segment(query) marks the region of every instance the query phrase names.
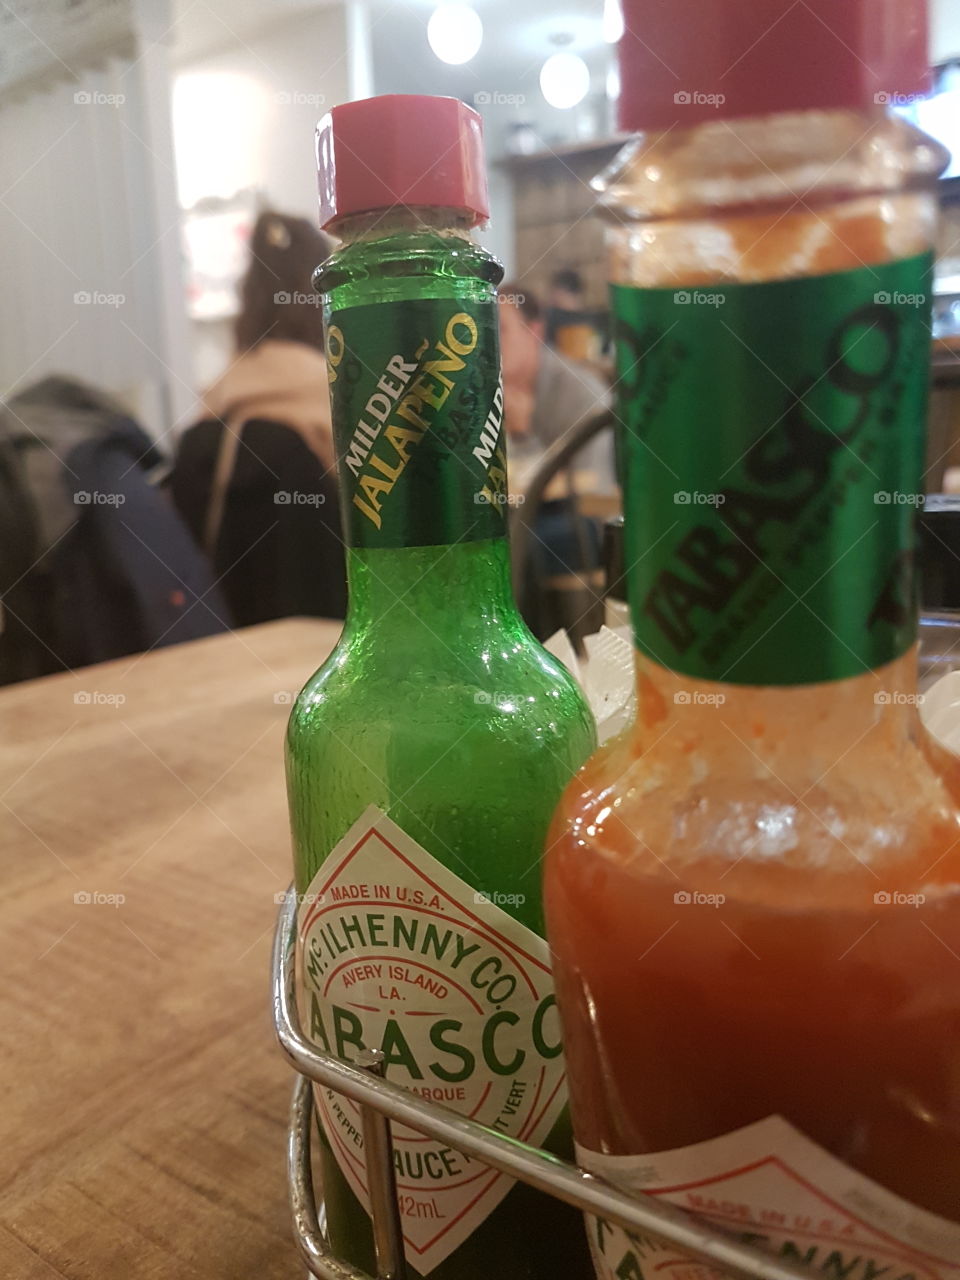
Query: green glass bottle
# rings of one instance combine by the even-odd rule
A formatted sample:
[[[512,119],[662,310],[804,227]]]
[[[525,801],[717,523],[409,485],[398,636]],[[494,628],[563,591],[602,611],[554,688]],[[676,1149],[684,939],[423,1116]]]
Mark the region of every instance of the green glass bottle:
[[[384,1050],[387,1078],[511,1135],[568,1154],[570,1145],[559,1031],[541,912],[540,856],[550,816],[563,787],[595,744],[592,717],[574,681],[525,628],[512,598],[505,520],[507,498],[495,291],[503,269],[470,235],[487,214],[479,117],[454,99],[392,97],[338,106],[318,131],[322,219],[342,245],[319,271],[348,562],[349,609],[341,641],[295,702],[287,735],[287,774],[298,892],[298,1003],[304,1030],[319,1046],[349,1060],[363,1047]],[[441,1280],[584,1278],[592,1274],[581,1227],[574,1211],[410,1131],[395,1126],[397,1177],[409,1274]],[[374,1266],[358,1114],[347,1100],[317,1088],[327,1229],[336,1254],[370,1272]]]

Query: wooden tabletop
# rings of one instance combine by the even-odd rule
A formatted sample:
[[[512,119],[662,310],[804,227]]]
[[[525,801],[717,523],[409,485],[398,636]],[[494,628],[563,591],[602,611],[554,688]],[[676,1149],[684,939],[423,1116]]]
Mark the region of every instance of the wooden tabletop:
[[[292,619],[0,690],[0,944],[3,961],[0,1012],[0,1277],[7,1280],[278,1280],[304,1276],[291,1239],[284,1167],[286,1116],[293,1076],[274,1043],[269,1014],[269,950],[278,894],[292,878],[282,767],[282,736],[291,698],[332,648],[340,624]]]

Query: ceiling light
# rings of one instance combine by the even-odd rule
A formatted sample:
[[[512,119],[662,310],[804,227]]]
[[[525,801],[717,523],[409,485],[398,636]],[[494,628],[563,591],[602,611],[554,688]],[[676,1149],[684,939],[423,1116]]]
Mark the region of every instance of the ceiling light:
[[[602,23],[602,33],[604,41],[608,43],[617,43],[624,33],[624,22],[621,4],[620,0],[604,0]]]
[[[455,2],[441,4],[432,14],[427,25],[427,36],[431,49],[440,60],[450,65],[461,65],[471,60],[480,48],[483,32],[481,20],[476,11],[467,4]]]
[[[582,101],[589,91],[590,83],[590,73],[586,63],[579,55],[567,52],[560,52],[552,55],[545,60],[540,72],[540,86],[544,97],[549,105],[562,109],[574,107]]]

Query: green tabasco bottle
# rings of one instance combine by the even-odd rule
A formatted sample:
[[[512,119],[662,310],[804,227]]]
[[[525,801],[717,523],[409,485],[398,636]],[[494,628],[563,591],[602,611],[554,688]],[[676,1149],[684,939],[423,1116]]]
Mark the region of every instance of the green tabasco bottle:
[[[559,1029],[541,913],[539,859],[551,813],[566,782],[594,746],[593,720],[575,683],[529,634],[512,599],[505,522],[507,497],[495,290],[503,269],[470,235],[488,214],[479,116],[455,99],[395,95],[336,107],[318,131],[322,220],[342,246],[319,270],[348,562],[350,607],[340,644],[298,697],[287,732],[287,770],[299,907],[297,959],[299,1010],[305,1031],[317,1045],[349,1061],[364,1047],[383,1050],[388,1079],[525,1141],[566,1151],[568,1131]],[[397,1177],[409,1274],[444,1280],[584,1278],[591,1272],[576,1213],[435,1142],[400,1127],[395,1128]],[[369,1270],[374,1268],[359,1118],[351,1102],[317,1089],[330,1244],[341,1257]]]

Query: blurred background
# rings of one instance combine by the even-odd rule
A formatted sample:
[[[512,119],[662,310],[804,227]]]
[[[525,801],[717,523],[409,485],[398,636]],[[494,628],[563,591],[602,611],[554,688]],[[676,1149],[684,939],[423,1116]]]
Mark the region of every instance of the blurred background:
[[[6,264],[6,303],[0,310],[0,391],[5,393],[48,372],[72,373],[131,399],[141,422],[159,436],[189,413],[196,395],[230,359],[230,326],[255,213],[265,205],[312,220],[316,210],[313,136],[316,120],[336,102],[388,92],[450,94],[475,106],[484,117],[492,186],[492,220],[486,240],[514,278],[543,293],[554,270],[572,266],[582,272],[591,308],[605,305],[599,225],[587,215],[591,196],[584,184],[615,152],[614,101],[617,89],[611,43],[620,32],[616,0],[474,0],[471,5],[420,0],[174,0],[9,0],[0,10],[0,230]],[[933,0],[931,59],[940,68],[931,102],[907,107],[955,153],[951,174],[960,175],[960,3]],[[960,294],[959,178],[944,182],[945,218],[939,283],[941,328],[951,327],[954,296]]]
[[[503,260],[517,313],[516,351],[528,333],[575,365],[572,375],[600,416],[610,379],[602,238],[588,182],[617,152],[615,44],[622,26],[617,0],[175,0],[8,0],[0,9],[0,231],[6,288],[0,312],[0,396],[9,411],[0,439],[0,491],[5,456],[38,442],[70,470],[73,503],[95,505],[64,440],[75,441],[73,422],[50,426],[66,402],[101,421],[109,414],[114,441],[134,423],[153,451],[129,438],[124,446],[153,475],[175,456],[184,428],[201,420],[226,423],[229,405],[200,398],[245,351],[236,335],[257,217],[266,209],[316,225],[315,124],[336,103],[383,93],[426,93],[459,96],[484,117],[492,202],[486,245]],[[954,158],[941,186],[943,213],[936,286],[929,491],[953,487],[950,469],[960,462],[960,2],[931,0],[933,89],[926,100],[891,104],[944,143]],[[179,511],[199,546],[207,535],[216,582],[173,562],[167,604],[216,626],[300,612],[342,613],[342,565],[325,604],[291,597],[257,613],[241,597],[218,600],[225,573],[265,532],[229,556],[207,518],[218,443],[209,441],[198,464],[208,486],[192,508],[188,484],[179,486]],[[554,559],[540,574],[568,575],[590,595],[599,580],[598,538],[580,526],[560,537],[537,534]],[[17,603],[8,590],[56,547],[69,520],[43,519],[18,563],[0,563],[0,593],[9,612]],[[28,618],[23,625],[47,650],[46,670],[112,655],[110,644],[70,650]],[[335,539],[334,494],[316,423],[292,423],[323,464],[313,506],[326,502],[328,535]],[[133,536],[159,560],[180,534],[148,532],[161,514],[146,512]],[[301,223],[263,224],[264,256],[307,234]],[[171,623],[114,643],[124,652],[187,636]],[[616,510],[604,464],[585,469],[581,486]],[[43,385],[53,375],[95,388],[111,402],[88,403],[73,385]],[[525,461],[535,467],[562,432],[558,427]],[[114,498],[126,469],[102,502],[126,502],[128,521],[137,497]],[[266,504],[280,502],[274,469]],[[536,627],[543,632],[557,620],[548,610]],[[590,519],[609,514],[600,500]],[[101,568],[93,551],[85,572]]]

